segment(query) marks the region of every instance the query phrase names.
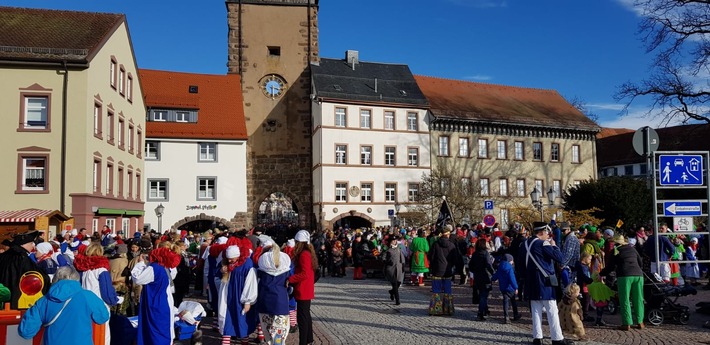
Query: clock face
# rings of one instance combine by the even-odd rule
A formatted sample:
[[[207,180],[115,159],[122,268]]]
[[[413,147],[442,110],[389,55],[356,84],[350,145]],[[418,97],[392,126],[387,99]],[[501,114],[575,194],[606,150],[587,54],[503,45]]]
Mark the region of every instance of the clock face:
[[[260,86],[265,96],[274,99],[280,97],[285,92],[286,84],[284,80],[279,76],[271,74],[264,77],[260,82]]]

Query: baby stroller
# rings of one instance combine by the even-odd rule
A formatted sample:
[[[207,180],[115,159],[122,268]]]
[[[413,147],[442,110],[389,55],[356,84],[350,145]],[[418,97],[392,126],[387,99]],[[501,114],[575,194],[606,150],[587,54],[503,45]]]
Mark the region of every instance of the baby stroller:
[[[181,344],[202,345],[202,332],[199,328],[201,319],[207,315],[201,303],[194,301],[183,301],[177,310],[173,309],[176,313],[176,320],[174,324],[175,330],[175,338],[173,344],[177,345]],[[121,333],[121,344],[134,344],[137,333],[136,329],[138,325],[138,316],[129,317],[121,316],[125,320],[119,320],[121,325],[125,324],[130,326],[122,326]],[[111,323],[113,337],[114,324]]]
[[[674,286],[665,282],[656,274],[651,276],[644,272],[644,298],[646,302],[645,310],[648,323],[657,326],[669,319],[679,324],[686,325],[689,321],[690,314],[689,307],[676,303],[677,299],[682,296],[693,295],[697,294],[697,290],[693,287],[689,285],[682,286]]]

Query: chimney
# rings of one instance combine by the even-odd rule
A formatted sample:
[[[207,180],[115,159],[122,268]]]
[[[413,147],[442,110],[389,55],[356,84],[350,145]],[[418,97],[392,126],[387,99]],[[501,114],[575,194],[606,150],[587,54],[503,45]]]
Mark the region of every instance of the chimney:
[[[347,50],[346,53],[346,62],[351,65],[351,66],[353,70],[355,69],[355,65],[359,63],[359,52],[355,50]]]

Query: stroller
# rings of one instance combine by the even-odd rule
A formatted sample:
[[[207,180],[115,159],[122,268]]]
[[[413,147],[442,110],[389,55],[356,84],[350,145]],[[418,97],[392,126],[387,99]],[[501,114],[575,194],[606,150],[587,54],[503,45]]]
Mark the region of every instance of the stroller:
[[[697,290],[690,285],[676,286],[666,283],[656,274],[650,276],[644,272],[644,298],[646,302],[645,310],[646,312],[646,320],[651,324],[655,326],[662,324],[665,320],[669,319],[679,324],[686,325],[689,321],[690,314],[689,307],[681,305],[676,302],[679,297],[697,294]]]
[[[174,344],[183,344],[198,345],[202,344],[202,331],[199,330],[200,322],[206,314],[205,310],[199,302],[193,301],[183,301],[177,309],[175,316],[176,320],[174,325],[175,329],[175,335]],[[117,314],[111,318],[112,344],[116,338],[117,343],[124,344],[134,344],[137,334],[138,316],[127,317]]]

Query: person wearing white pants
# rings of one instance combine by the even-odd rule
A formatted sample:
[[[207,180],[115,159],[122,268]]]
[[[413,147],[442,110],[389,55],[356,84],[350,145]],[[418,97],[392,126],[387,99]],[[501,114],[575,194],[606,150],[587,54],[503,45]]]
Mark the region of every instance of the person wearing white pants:
[[[545,222],[533,222],[533,229],[534,235],[524,241],[520,248],[519,256],[525,263],[525,276],[524,297],[530,301],[533,326],[532,333],[534,345],[541,345],[544,337],[542,329],[542,313],[546,312],[553,345],[570,345],[575,343],[568,339],[564,339],[559,319],[555,293],[558,284],[553,262],[562,263],[563,255],[552,237],[552,229]]]

